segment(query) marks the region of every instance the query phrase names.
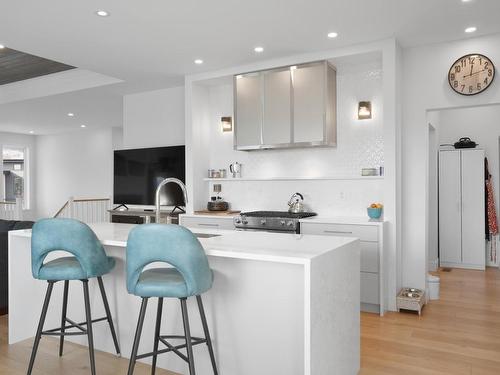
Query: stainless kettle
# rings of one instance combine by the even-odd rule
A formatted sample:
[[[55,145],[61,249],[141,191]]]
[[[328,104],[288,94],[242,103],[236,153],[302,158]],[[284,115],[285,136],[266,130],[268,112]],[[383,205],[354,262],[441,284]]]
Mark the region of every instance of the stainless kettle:
[[[293,213],[301,213],[305,211],[305,207],[303,203],[304,198],[302,194],[297,192],[291,196],[291,197],[288,202],[288,206],[289,206],[288,212]]]

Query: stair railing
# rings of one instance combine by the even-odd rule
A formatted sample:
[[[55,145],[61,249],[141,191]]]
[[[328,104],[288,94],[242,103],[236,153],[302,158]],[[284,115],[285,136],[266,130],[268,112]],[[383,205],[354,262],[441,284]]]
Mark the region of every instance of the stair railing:
[[[86,223],[110,222],[110,216],[108,211],[111,207],[111,198],[78,198],[70,197],[58,211],[54,216],[55,218],[59,217],[76,219]]]

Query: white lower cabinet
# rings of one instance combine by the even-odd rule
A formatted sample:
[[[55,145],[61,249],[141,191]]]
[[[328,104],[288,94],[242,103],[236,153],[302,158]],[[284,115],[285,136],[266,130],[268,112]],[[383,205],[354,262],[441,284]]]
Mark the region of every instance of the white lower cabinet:
[[[227,216],[216,216],[212,217],[192,215],[179,215],[179,224],[186,227],[193,228],[214,229],[233,230],[235,229],[233,221],[233,217]]]
[[[356,237],[360,239],[361,250],[360,279],[361,288],[360,292],[361,298],[361,311],[379,313],[383,315],[384,311],[384,305],[383,251],[383,222],[372,225],[351,224],[325,223],[307,222],[301,222],[301,234],[310,234],[344,237]]]
[[[379,284],[379,274],[366,272],[361,272],[361,298],[362,304],[377,305],[379,305],[380,301]],[[373,313],[373,309],[368,308],[371,306],[364,306],[362,305],[362,309],[365,309]],[[378,307],[372,306],[376,308],[376,312],[378,312]]]

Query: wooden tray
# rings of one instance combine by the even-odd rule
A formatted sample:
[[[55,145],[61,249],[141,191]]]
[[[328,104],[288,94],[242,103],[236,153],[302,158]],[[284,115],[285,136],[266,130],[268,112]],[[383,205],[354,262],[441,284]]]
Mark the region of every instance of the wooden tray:
[[[223,216],[233,216],[238,214],[242,211],[231,210],[225,211],[214,211],[204,210],[200,210],[198,211],[194,211],[194,214],[197,215],[204,215]]]

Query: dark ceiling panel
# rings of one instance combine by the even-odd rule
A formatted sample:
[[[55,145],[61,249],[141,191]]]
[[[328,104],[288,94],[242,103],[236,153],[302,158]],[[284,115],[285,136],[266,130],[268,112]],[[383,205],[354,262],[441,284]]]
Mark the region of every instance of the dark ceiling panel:
[[[67,65],[61,63],[7,48],[0,49],[0,85],[21,81],[37,77],[64,71],[76,68],[75,67]]]

